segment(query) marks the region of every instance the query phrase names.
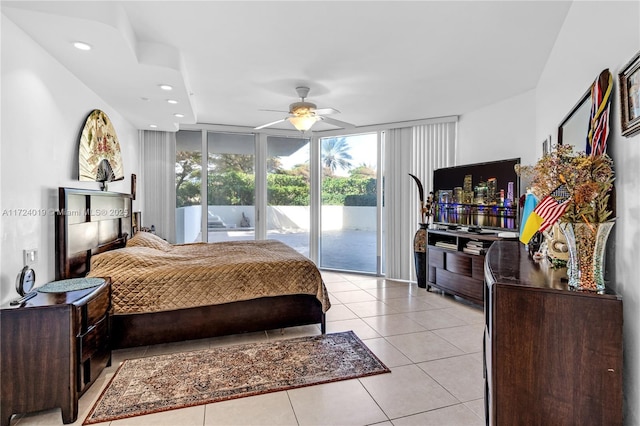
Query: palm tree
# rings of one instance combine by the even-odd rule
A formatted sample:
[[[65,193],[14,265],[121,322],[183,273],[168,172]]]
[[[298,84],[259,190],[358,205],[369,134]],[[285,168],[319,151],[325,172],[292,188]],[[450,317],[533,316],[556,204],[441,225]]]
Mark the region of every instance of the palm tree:
[[[348,171],[352,166],[350,161],[352,157],[348,152],[350,148],[344,137],[340,138],[331,138],[323,139],[322,146],[322,162],[324,167],[330,169],[333,173],[338,167]]]

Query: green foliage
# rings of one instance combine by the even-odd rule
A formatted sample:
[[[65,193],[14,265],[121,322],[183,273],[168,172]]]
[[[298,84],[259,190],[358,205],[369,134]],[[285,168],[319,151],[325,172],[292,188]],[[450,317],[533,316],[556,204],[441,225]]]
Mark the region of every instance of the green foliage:
[[[182,207],[200,204],[201,155],[199,152],[185,151],[178,151],[176,154],[176,163],[175,167],[176,175],[176,207]]]
[[[349,177],[324,177],[322,187],[322,203],[326,205],[375,205],[375,202],[372,204],[362,204],[364,199],[357,200],[352,196],[372,196],[375,201],[376,190],[376,179],[371,178]],[[345,204],[347,196],[351,196],[349,202],[354,204]]]
[[[208,178],[207,194],[209,205],[232,205],[239,206],[243,205],[248,206],[255,205],[254,194],[255,190],[254,175],[233,170],[220,174],[209,173]]]
[[[187,206],[200,205],[200,182],[195,183],[191,181],[186,181],[181,183],[176,194],[177,199],[176,204],[177,207],[183,207]]]
[[[255,177],[253,171],[253,156],[248,156],[226,154],[210,158],[210,169],[207,178],[208,205],[226,205],[247,206],[255,204]],[[376,206],[376,180],[369,167],[362,165],[354,170],[350,177],[324,176],[322,183],[322,204],[331,205]],[[279,159],[273,159],[268,165],[269,173],[267,177],[267,193],[269,205],[291,205],[304,206],[309,205],[310,196],[309,169],[308,163],[299,165],[293,170],[287,171],[280,169]],[[196,152],[176,152],[176,206],[180,207],[200,204],[200,184],[202,173],[200,168],[201,156]],[[333,160],[340,157],[344,160],[350,156],[341,156],[348,148],[342,139],[334,139],[333,150],[336,155]],[[340,161],[332,161],[329,166],[339,167]]]
[[[304,206],[309,204],[309,194],[310,190],[309,185],[304,176],[283,174],[267,174],[267,196],[269,205],[278,205],[282,206],[291,205]]]

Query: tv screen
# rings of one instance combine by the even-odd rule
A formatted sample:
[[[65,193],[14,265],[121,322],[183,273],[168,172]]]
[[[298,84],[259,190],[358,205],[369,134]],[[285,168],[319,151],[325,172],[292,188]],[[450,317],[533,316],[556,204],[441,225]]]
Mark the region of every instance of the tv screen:
[[[434,200],[434,217],[433,222],[437,224],[476,227],[503,230],[519,230],[519,186],[520,180],[514,166],[520,163],[520,158],[504,160],[451,167],[435,170],[433,178]]]

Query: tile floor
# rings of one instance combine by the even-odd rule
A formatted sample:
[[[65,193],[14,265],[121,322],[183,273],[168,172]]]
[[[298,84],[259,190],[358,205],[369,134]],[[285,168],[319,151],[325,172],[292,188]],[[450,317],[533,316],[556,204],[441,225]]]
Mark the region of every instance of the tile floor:
[[[484,424],[482,359],[483,313],[481,308],[436,292],[427,292],[413,284],[360,275],[323,272],[325,283],[331,295],[332,307],[327,314],[327,332],[353,330],[378,357],[391,369],[392,373],[308,387],[154,414],[110,422],[111,426],[134,425],[172,426],[257,425],[429,425],[445,426]],[[75,425],[81,425],[89,410],[121,361],[128,358],[257,341],[319,334],[319,325],[286,329],[114,351],[112,364],[80,400],[79,415]],[[60,409],[14,417],[10,426],[62,425]]]

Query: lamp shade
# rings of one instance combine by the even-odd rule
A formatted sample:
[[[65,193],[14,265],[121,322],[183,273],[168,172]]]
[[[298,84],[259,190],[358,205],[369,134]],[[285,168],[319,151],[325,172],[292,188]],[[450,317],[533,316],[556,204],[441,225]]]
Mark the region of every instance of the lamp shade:
[[[289,120],[297,130],[304,132],[310,129],[318,119],[318,117],[313,115],[306,116],[298,116],[290,117]]]

